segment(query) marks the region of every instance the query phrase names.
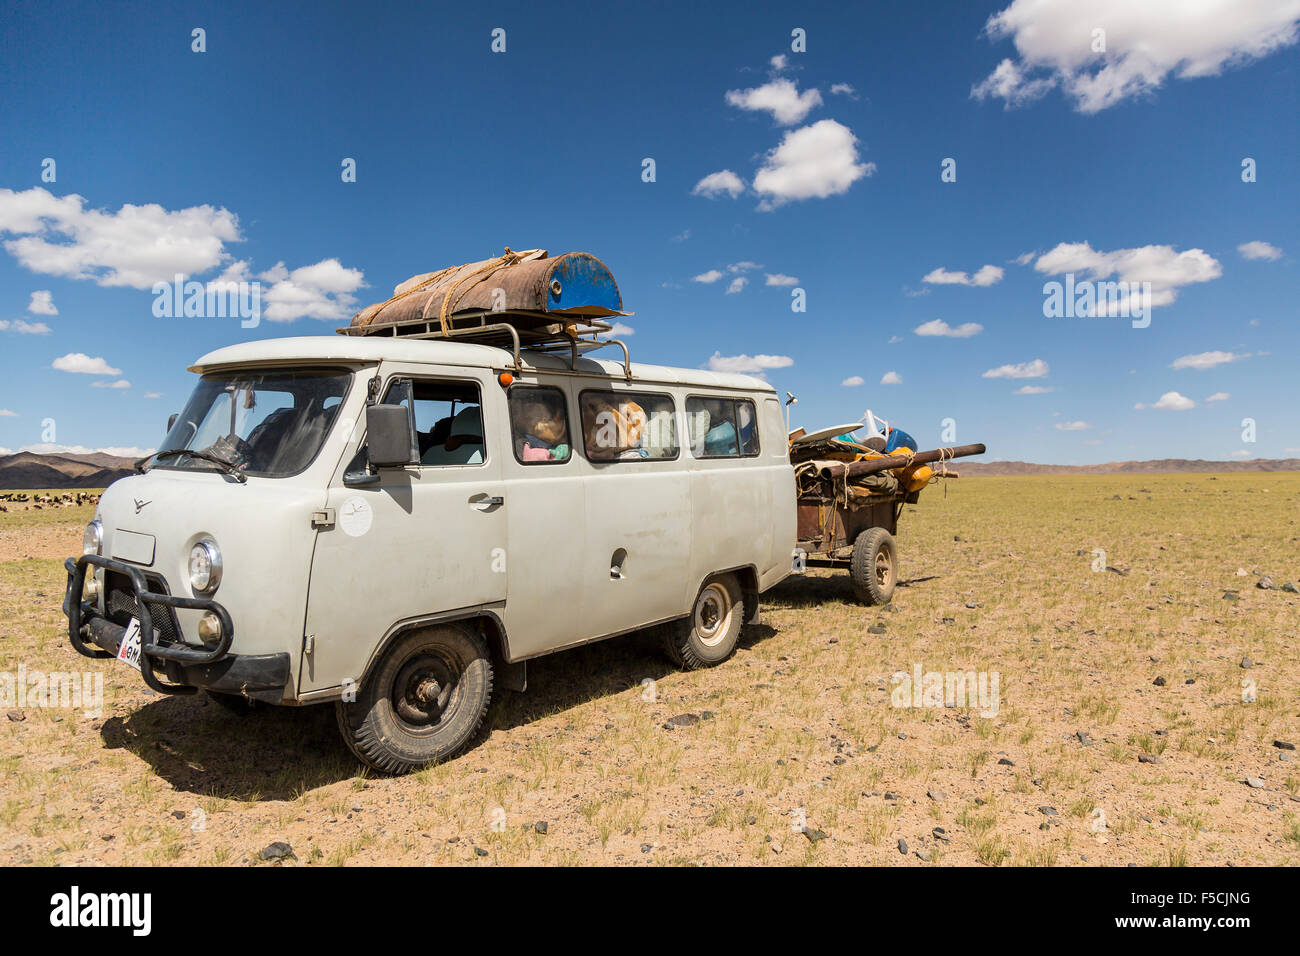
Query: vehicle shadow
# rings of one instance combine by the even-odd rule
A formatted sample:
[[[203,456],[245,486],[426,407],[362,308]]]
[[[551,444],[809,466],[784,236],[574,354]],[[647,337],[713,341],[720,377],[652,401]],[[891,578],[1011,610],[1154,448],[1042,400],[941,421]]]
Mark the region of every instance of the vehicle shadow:
[[[854,593],[851,581],[846,571],[825,575],[792,575],[764,595],[764,600],[768,605],[789,608],[809,608],[831,601],[855,604],[859,603]],[[899,580],[896,587],[905,588],[940,579],[939,574]]]
[[[243,801],[293,800],[305,792],[356,776],[361,767],[338,736],[333,705],[263,708],[241,717],[231,713],[201,694],[185,696],[159,696],[127,716],[107,718],[99,730],[106,749],[126,749],[145,762],[178,792]],[[676,670],[663,653],[659,630],[650,629],[539,658],[528,663],[528,690],[523,694],[500,692],[485,722],[484,734],[525,726],[540,718],[565,711],[593,700],[623,693],[649,679],[659,680]],[[778,632],[761,623],[743,628],[738,647],[748,649]]]

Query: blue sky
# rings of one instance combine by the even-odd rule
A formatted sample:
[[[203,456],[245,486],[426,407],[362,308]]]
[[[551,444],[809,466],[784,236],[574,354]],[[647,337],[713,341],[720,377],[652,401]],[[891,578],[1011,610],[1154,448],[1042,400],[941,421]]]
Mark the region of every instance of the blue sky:
[[[1166,457],[1300,457],[1295,306],[1300,235],[1300,69],[1297,0],[1209,4],[1192,20],[1177,0],[1004,3],[742,4],[497,4],[441,9],[431,4],[4,4],[0,74],[0,450],[43,445],[52,418],[57,446],[151,449],[193,385],[185,367],[206,350],[250,338],[327,333],[410,275],[515,249],[586,250],[605,260],[621,284],[636,361],[755,370],[800,398],[793,420],[811,428],[855,420],[868,407],[933,447],[950,417],[959,442],[985,441],[992,457],[1067,464]],[[156,318],[151,283],[180,271],[205,282],[221,276],[262,281],[264,315],[255,329],[229,318]],[[1046,318],[1043,285],[1069,272],[1077,279],[1151,281],[1155,305],[1146,329],[1118,316]],[[341,162],[356,159],[356,182],[342,182]],[[940,180],[944,159],[956,160],[956,182]],[[206,51],[191,51],[193,29],[205,29]],[[492,52],[493,29],[505,29],[505,53]],[[1242,419],[1256,421],[1256,441],[1243,442]],[[1254,159],[1255,182],[1242,182],[1243,159]],[[802,289],[807,311],[792,312],[792,291]],[[55,160],[55,181],[41,179],[46,158]]]

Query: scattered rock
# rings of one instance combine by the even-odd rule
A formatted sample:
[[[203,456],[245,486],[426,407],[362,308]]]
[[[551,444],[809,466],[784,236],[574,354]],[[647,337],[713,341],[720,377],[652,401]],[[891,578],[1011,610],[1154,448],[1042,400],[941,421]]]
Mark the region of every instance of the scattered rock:
[[[886,633],[886,628],[882,625],[874,625],[866,629],[868,633],[877,635]]]
[[[782,853],[783,847],[781,843],[777,841],[773,841],[770,845],[772,851],[776,854]]]
[[[24,712],[20,710],[11,710],[7,712],[8,719],[12,722],[21,722],[25,720],[26,716]]]
[[[537,834],[544,835],[548,834],[549,826],[547,820],[539,820],[534,825],[534,830]]]
[[[1300,587],[1290,581],[1281,586],[1280,590],[1290,593],[1300,593]]]
[[[647,854],[651,852],[653,848],[652,844],[641,844],[640,850],[643,854]]]
[[[894,801],[899,799],[899,795],[895,793],[891,792],[885,792],[882,798],[888,801]]]
[[[1162,759],[1160,756],[1153,754],[1139,754],[1138,759],[1139,763],[1144,763],[1158,765],[1163,763]]]
[[[1297,748],[1294,743],[1281,740],[1274,740],[1272,745],[1276,748],[1289,751],[1293,751]]]
[[[1265,781],[1257,777],[1248,777],[1245,781],[1246,785],[1253,789],[1261,789],[1266,786]]]
[[[699,723],[700,719],[699,715],[692,713],[684,713],[670,718],[663,726],[665,730],[672,730],[679,727],[691,726]]]
[[[802,831],[803,835],[808,839],[810,843],[814,844],[827,838],[827,834],[822,830],[804,827]]]
[[[1162,676],[1158,676],[1152,681],[1153,685],[1162,687],[1166,685],[1166,679]]]
[[[1271,577],[1264,575],[1257,582],[1256,586],[1258,589],[1267,590],[1274,589],[1276,586]]]
[[[951,841],[951,837],[943,827],[937,827],[933,829],[932,834],[935,839],[946,843]]]
[[[907,843],[904,839],[900,838],[897,843],[897,847],[900,854],[905,856],[909,853],[909,848]]]
[[[1057,816],[1058,812],[1056,808],[1051,806],[1040,806],[1037,811],[1046,816]]]
[[[1093,743],[1093,739],[1086,733],[1082,731],[1076,732],[1076,736],[1080,744],[1084,746],[1091,746]]]
[[[1004,757],[998,760],[997,763],[1004,766],[1014,767],[1015,765],[1013,761],[1008,758]]]
[[[936,803],[944,803],[947,799],[947,794],[942,791],[935,789],[927,789],[927,796]]]
[[[921,848],[915,851],[915,855],[924,862],[930,862],[932,858],[931,852],[923,848]]]
[[[1222,599],[1233,601],[1239,600],[1239,594],[1234,591],[1225,591]]]
[[[1248,572],[1243,568],[1239,567],[1235,572],[1236,576],[1240,577],[1244,577],[1248,576]]]
[[[1255,662],[1248,656],[1244,656],[1239,664],[1242,669],[1249,669],[1255,666]]]
[[[973,601],[964,602],[967,609],[975,609],[979,607],[978,603]]]
[[[484,848],[475,846],[474,850],[475,854],[480,857],[485,857],[489,855],[487,850]]]
[[[277,841],[270,844],[261,850],[258,855],[259,859],[265,861],[278,861],[286,859],[298,859],[289,844],[281,841]]]

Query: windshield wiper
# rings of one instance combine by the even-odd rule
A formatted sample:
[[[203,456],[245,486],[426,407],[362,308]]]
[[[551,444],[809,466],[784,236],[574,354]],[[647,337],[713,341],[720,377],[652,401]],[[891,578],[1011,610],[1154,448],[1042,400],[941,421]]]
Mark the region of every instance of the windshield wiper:
[[[216,456],[200,451],[182,448],[160,450],[137,464],[141,466],[147,461],[154,461],[165,456],[187,455],[216,464],[241,483],[247,482],[247,476],[234,465],[227,461]],[[144,472],[149,469],[143,467],[138,467],[138,471]]]

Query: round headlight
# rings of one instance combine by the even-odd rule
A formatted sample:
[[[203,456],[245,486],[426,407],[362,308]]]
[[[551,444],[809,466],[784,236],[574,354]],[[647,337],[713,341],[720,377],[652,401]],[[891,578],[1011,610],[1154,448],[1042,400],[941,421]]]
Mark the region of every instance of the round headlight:
[[[92,554],[99,555],[102,549],[103,533],[102,522],[98,519],[94,519],[87,525],[83,535],[83,554]]]
[[[215,591],[220,583],[222,567],[221,555],[215,543],[209,539],[197,543],[190,552],[189,561],[190,584],[195,593],[209,594]]]

